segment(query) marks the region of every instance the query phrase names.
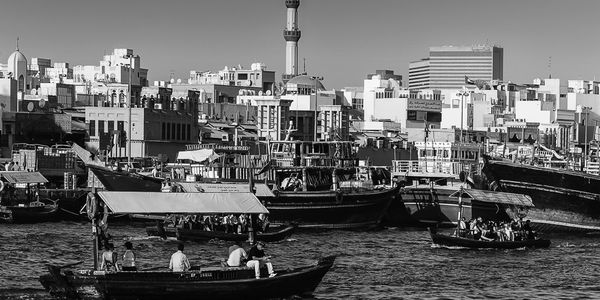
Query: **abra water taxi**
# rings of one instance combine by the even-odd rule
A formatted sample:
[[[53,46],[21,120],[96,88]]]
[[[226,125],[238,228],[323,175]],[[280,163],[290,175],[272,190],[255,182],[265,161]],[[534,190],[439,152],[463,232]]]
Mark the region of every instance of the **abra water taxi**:
[[[103,214],[140,214],[153,215],[176,214],[231,214],[244,213],[250,216],[269,212],[252,193],[172,193],[132,192],[97,192],[97,202],[89,201],[88,215],[92,217],[93,233],[94,268],[87,270],[69,270],[56,266],[48,266],[49,273],[40,277],[40,281],[47,291],[54,296],[70,299],[212,299],[256,299],[289,297],[295,295],[311,294],[334,263],[335,256],[330,256],[319,259],[314,265],[276,270],[277,276],[255,279],[253,269],[242,267],[232,268],[226,267],[194,268],[190,271],[178,272],[150,270],[128,271],[98,271],[98,249],[96,236],[99,229],[97,223]],[[254,239],[253,230],[250,230],[250,241]]]
[[[526,195],[510,193],[466,189],[461,189],[450,196],[457,197],[459,206],[458,220],[462,220],[462,207],[464,198],[470,203],[481,202],[492,203],[496,205],[499,213],[498,216],[504,215],[503,218],[491,220],[492,221],[512,220],[517,217],[522,219],[526,214],[527,209],[534,206],[530,197]],[[487,249],[514,249],[531,247],[538,248],[546,248],[550,246],[550,240],[524,236],[520,239],[507,240],[489,239],[478,239],[468,236],[460,236],[460,228],[457,229],[453,235],[449,235],[438,233],[436,228],[429,227],[428,230],[432,240],[433,245],[452,248]]]

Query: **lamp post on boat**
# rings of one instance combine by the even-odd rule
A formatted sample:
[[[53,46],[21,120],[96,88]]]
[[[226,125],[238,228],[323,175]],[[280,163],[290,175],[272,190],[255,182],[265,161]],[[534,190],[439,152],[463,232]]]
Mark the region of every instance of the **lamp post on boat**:
[[[128,99],[127,103],[128,111],[128,125],[127,146],[127,152],[128,166],[131,167],[131,140],[132,130],[131,117],[132,95],[132,82],[133,64],[133,60],[134,56],[132,52],[131,54],[127,54],[122,57],[129,60],[129,69],[128,92]]]
[[[314,140],[316,143],[317,139],[317,128],[318,108],[318,82],[319,80],[323,80],[323,77],[318,76],[314,76],[310,78],[314,80],[315,98],[315,102],[314,115],[315,113],[314,122]]]
[[[583,111],[586,115],[584,126],[585,126],[584,133],[584,146],[582,158],[583,158],[582,167],[584,171],[587,166],[587,151],[588,147],[587,142],[588,122],[589,114],[592,109],[592,107],[583,107]]]

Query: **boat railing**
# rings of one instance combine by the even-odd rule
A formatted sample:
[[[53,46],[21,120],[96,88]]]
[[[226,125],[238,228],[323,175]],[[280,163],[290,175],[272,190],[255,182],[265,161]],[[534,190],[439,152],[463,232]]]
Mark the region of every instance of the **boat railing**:
[[[469,164],[461,164],[460,162],[444,161],[408,160],[392,160],[392,176],[401,176],[410,173],[441,173],[450,175],[458,178],[461,172],[464,171],[468,173],[475,173],[478,166]]]

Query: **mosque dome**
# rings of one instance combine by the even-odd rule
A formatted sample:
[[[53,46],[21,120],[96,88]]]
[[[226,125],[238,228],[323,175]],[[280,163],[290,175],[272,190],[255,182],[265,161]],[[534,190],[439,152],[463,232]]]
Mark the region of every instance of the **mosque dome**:
[[[22,62],[27,63],[27,59],[26,58],[19,50],[16,50],[9,56],[8,61],[8,66],[13,65],[16,63]]]
[[[300,75],[295,77],[294,77],[287,82],[287,84],[294,84],[307,86],[311,86],[311,87],[315,85],[315,80],[310,77],[311,76],[305,75]],[[325,90],[325,88],[321,82],[321,81],[317,80],[317,90]]]

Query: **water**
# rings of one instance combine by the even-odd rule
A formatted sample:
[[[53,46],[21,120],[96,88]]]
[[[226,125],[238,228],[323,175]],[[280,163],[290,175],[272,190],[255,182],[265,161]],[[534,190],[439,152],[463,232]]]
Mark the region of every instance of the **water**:
[[[600,236],[552,236],[552,248],[532,250],[453,250],[432,247],[427,232],[394,229],[373,232],[332,231],[315,233],[297,233],[289,240],[267,245],[267,253],[274,256],[275,267],[290,264],[309,264],[319,255],[340,254],[334,266],[313,295],[317,299],[381,299],[402,298],[406,299],[505,298],[567,298],[600,298]],[[86,223],[63,222],[29,225],[0,225],[0,299],[45,299],[49,298],[37,280],[44,271],[45,264],[64,264],[81,260],[87,260],[81,267],[91,267],[90,226]],[[117,249],[122,254],[124,240],[132,239],[140,267],[168,266],[170,255],[175,251],[177,242],[146,237],[143,228],[139,226],[111,225],[111,229]],[[185,251],[193,265],[218,265],[221,258],[225,257],[228,244],[223,242],[193,243],[186,243]]]

